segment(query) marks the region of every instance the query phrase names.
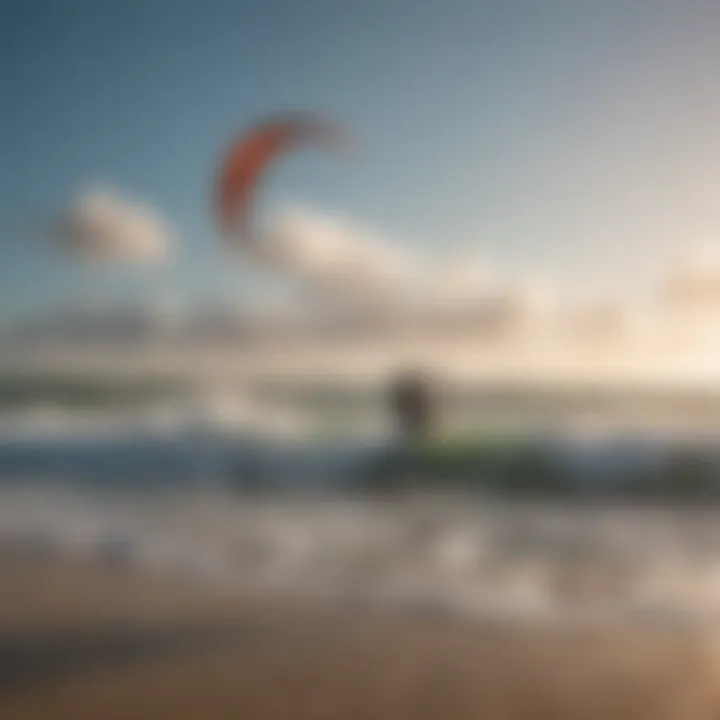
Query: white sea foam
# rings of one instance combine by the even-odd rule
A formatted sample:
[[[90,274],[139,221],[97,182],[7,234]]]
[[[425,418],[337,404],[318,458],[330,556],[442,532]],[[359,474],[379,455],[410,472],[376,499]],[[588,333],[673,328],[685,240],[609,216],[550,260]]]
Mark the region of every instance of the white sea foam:
[[[720,621],[720,511],[514,504],[478,499],[407,498],[390,502],[322,497],[256,499],[238,498],[218,489],[186,491],[91,493],[77,489],[16,487],[0,489],[0,538],[64,552],[135,564],[170,573],[187,573],[207,581],[280,591],[304,597],[441,609],[483,617],[505,615],[561,621],[622,619]]]

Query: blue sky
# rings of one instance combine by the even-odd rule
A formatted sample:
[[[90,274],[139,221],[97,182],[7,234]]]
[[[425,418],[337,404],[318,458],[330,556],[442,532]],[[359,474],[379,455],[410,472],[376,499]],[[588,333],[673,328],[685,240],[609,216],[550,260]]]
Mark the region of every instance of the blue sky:
[[[631,285],[665,256],[697,240],[720,240],[720,42],[720,4],[658,0],[503,0],[262,0],[0,0],[0,77],[3,93],[0,121],[0,303],[8,315],[69,301],[85,288],[101,289],[118,299],[168,294],[201,299],[232,294],[253,286],[253,277],[223,254],[211,215],[210,194],[219,154],[238,130],[273,111],[298,108],[321,110],[351,125],[360,141],[361,155],[352,166],[304,153],[276,167],[261,197],[263,214],[290,201],[355,218],[407,244],[447,251],[469,247],[510,273],[541,269],[567,282]],[[25,226],[25,219],[61,209],[80,188],[99,181],[152,205],[169,219],[180,235],[176,259],[159,270],[83,269],[70,262],[60,263]]]

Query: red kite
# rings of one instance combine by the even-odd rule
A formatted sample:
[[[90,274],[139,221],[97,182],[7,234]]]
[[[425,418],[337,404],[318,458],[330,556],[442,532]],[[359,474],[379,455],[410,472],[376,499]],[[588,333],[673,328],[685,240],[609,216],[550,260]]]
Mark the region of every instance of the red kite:
[[[225,157],[221,168],[217,190],[217,207],[221,230],[225,235],[236,237],[247,233],[252,200],[257,185],[269,166],[279,155],[310,143],[324,145],[335,151],[343,151],[347,146],[347,136],[341,127],[325,119],[310,115],[291,115],[270,119],[255,126],[237,140]]]

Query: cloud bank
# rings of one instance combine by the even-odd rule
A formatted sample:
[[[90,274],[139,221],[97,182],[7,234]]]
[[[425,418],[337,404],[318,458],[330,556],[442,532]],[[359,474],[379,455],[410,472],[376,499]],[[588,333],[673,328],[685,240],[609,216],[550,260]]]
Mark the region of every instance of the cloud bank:
[[[395,241],[348,219],[296,206],[276,216],[261,247],[265,266],[298,283],[331,309],[380,310],[380,319],[392,319],[393,327],[421,327],[466,332],[468,340],[476,336],[518,339],[547,344],[570,342],[589,347],[619,351],[629,343],[644,342],[654,336],[666,336],[671,343],[678,343],[678,326],[688,339],[709,337],[708,323],[713,333],[720,332],[720,252],[711,248],[687,251],[679,261],[668,262],[658,285],[634,288],[634,296],[589,297],[582,287],[551,282],[537,268],[524,277],[499,277],[485,259],[473,252],[430,253]]]
[[[337,342],[337,347],[356,347],[362,359],[372,350],[383,357],[392,351],[402,357],[429,357],[439,365],[463,361],[471,374],[494,362],[512,369],[535,363],[542,368],[563,366],[565,372],[585,370],[605,361],[618,371],[631,361],[647,373],[662,367],[691,347],[702,345],[713,359],[720,355],[720,263],[703,252],[689,252],[683,262],[669,263],[657,286],[637,287],[635,296],[588,297],[582,288],[550,282],[535,266],[529,274],[500,277],[477,252],[428,251],[399,243],[350,219],[293,206],[272,218],[266,236],[249,250],[247,258],[276,274],[289,293],[274,310],[270,298],[258,298],[258,305],[237,308],[237,321],[210,310],[191,318],[170,316],[162,325],[187,338],[259,338],[264,342],[298,340],[311,348],[313,338],[322,338],[317,353],[329,352],[327,341]],[[168,253],[170,233],[164,222],[148,209],[112,194],[95,192],[82,194],[69,209],[65,235],[66,247],[81,256],[113,262],[159,262]]]

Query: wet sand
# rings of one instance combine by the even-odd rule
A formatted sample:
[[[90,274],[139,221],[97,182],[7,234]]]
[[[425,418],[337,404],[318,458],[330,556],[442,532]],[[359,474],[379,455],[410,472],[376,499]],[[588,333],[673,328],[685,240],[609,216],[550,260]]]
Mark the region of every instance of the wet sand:
[[[573,630],[467,623],[456,619],[409,613],[310,608],[203,587],[190,581],[149,575],[132,569],[27,554],[7,549],[0,551],[0,716],[2,720],[184,718],[256,718],[265,720],[424,719],[634,719],[701,720],[720,717],[720,670],[710,637],[665,631]]]

